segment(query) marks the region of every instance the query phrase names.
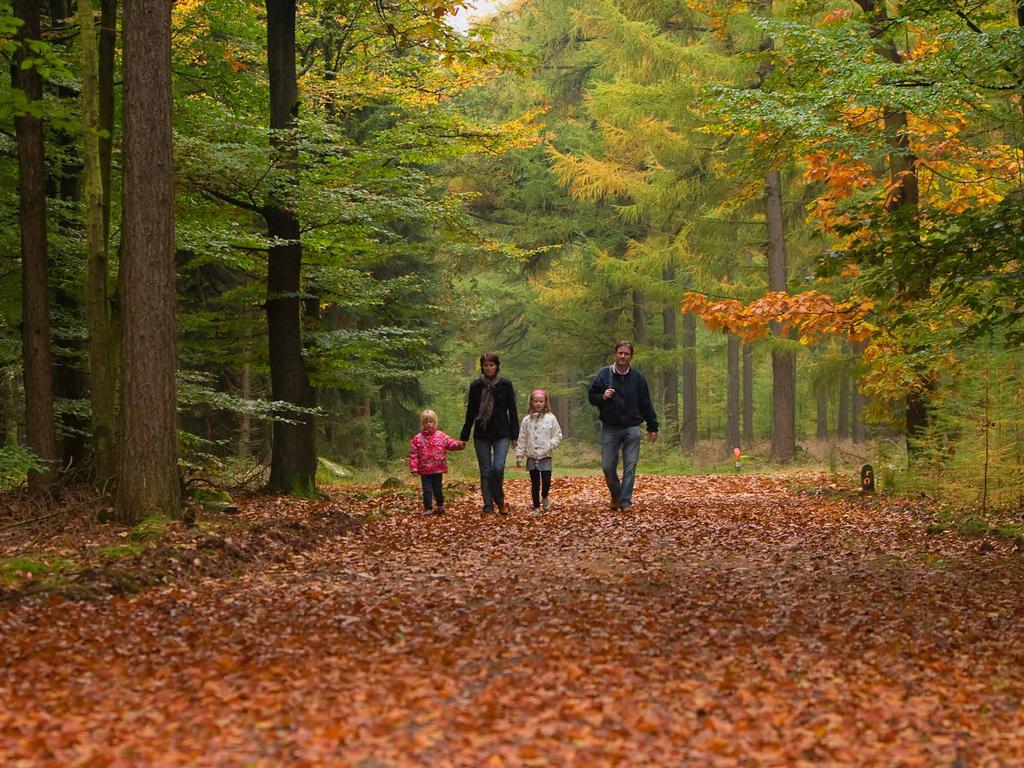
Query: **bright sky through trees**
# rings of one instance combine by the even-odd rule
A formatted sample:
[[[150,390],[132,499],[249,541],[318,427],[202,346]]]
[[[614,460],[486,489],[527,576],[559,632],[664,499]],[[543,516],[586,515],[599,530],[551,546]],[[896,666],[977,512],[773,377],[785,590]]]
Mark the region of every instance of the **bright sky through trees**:
[[[448,17],[449,24],[461,32],[466,31],[470,23],[490,15],[504,4],[504,0],[476,0],[476,2],[472,2],[466,7],[460,8],[456,14]]]

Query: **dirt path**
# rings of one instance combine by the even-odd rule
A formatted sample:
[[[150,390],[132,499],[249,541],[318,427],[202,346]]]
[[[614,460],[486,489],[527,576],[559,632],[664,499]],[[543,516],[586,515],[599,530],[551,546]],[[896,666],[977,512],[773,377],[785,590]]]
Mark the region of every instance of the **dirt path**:
[[[454,501],[444,520],[424,518],[406,507],[324,547],[242,577],[92,602],[26,603],[0,610],[0,764],[7,766],[401,766],[637,765],[793,766],[806,765],[1007,766],[1024,764],[1024,568],[1005,549],[928,534],[912,507],[794,493],[780,480],[736,478],[641,478],[634,513],[607,513],[598,478],[556,479],[557,509],[543,517],[480,518],[473,500]],[[527,487],[516,481],[513,496],[525,502]]]

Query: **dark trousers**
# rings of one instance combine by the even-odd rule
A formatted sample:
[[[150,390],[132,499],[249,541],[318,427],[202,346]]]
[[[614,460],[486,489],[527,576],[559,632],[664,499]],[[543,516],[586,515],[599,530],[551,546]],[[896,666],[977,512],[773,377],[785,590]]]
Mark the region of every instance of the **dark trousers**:
[[[541,503],[541,498],[547,498],[550,492],[552,473],[550,470],[530,470],[531,488],[532,499],[534,508],[540,507]]]
[[[444,504],[442,481],[443,476],[440,472],[439,474],[421,475],[422,488],[423,492],[423,505],[425,510],[433,509],[432,498],[436,498],[438,508],[442,508]]]

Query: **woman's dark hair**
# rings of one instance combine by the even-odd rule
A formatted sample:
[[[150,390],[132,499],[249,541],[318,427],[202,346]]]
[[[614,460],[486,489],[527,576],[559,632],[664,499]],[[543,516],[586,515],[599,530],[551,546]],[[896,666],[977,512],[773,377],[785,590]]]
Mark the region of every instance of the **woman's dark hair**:
[[[633,343],[627,340],[620,340],[615,346],[614,350],[617,352],[618,348],[625,347],[629,349],[632,354],[634,351],[634,347]]]
[[[493,362],[496,366],[496,375],[500,370],[500,359],[497,353],[493,352],[484,352],[480,357],[479,362],[481,371],[482,373],[484,362]]]

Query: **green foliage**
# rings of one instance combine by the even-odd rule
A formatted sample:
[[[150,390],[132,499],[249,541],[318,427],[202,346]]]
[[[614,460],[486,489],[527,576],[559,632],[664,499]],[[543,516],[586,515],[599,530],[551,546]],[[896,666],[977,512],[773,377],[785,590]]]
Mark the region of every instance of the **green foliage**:
[[[0,488],[5,490],[19,486],[25,482],[29,471],[43,471],[45,467],[38,457],[28,449],[22,446],[15,445],[0,447]]]

